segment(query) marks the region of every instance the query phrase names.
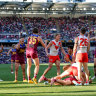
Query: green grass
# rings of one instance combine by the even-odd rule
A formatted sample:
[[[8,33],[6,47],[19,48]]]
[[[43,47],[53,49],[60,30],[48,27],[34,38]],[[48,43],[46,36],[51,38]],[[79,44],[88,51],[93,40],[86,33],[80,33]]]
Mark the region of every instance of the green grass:
[[[19,82],[15,84],[16,83],[13,83],[14,78],[14,74],[11,74],[10,71],[10,64],[0,64],[0,78],[4,80],[3,82],[0,82],[0,96],[96,96],[96,80],[92,81],[94,82],[88,86],[52,86],[52,87],[49,85],[44,85],[44,83],[40,83],[36,85],[34,84],[23,83],[22,80],[22,73],[21,68],[20,66],[19,71],[18,78]],[[51,70],[52,71],[49,71],[47,75],[45,76],[49,78],[55,76],[56,76],[56,69],[55,65],[54,65]],[[41,63],[39,72],[38,76],[38,80],[39,78],[47,67],[47,64],[42,64]],[[91,64],[89,64],[89,69],[92,77],[94,75],[93,68],[93,63]],[[34,67],[34,65],[32,65],[32,69],[31,70],[32,72],[31,77],[33,77]],[[61,72],[63,71],[62,68],[62,66],[65,64],[61,64]]]

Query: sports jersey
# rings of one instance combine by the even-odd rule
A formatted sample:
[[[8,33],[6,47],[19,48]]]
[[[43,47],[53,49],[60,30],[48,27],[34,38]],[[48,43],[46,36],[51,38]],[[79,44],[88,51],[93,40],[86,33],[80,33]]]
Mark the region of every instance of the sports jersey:
[[[15,60],[16,63],[25,64],[25,60],[24,56],[25,48],[26,48],[25,44],[21,45],[20,43],[20,49],[16,49],[16,53]]]
[[[80,35],[79,37],[78,35],[78,44],[77,53],[87,53],[87,48],[88,42],[88,38],[85,36]]]
[[[50,55],[53,56],[57,56],[58,54],[61,42],[60,41],[56,42],[55,40],[52,40],[52,46],[50,48]]]
[[[26,57],[29,58],[34,58],[32,59],[37,58],[38,58],[37,49],[39,41],[38,40],[38,36],[40,35],[32,34],[28,39],[28,45],[26,51]]]
[[[15,61],[16,51],[16,49],[12,49],[11,54],[11,61]]]

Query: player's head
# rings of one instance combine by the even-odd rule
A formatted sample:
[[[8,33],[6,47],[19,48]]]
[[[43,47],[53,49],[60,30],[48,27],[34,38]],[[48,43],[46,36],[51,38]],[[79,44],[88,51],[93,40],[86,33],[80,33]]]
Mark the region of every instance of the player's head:
[[[35,28],[33,29],[33,33],[38,34],[38,30],[39,29]]]
[[[60,39],[60,34],[58,33],[54,35],[54,38],[58,40]]]
[[[21,38],[19,41],[19,42],[22,46],[24,43],[24,38]]]
[[[87,33],[86,32],[86,29],[84,28],[82,28],[80,33],[83,34]]]
[[[15,48],[15,44],[12,44],[12,48]]]
[[[63,66],[63,71],[67,70],[70,66],[71,65],[65,65],[67,66]]]
[[[68,50],[67,48],[69,54],[73,53],[73,47],[74,46],[70,45],[68,46]]]

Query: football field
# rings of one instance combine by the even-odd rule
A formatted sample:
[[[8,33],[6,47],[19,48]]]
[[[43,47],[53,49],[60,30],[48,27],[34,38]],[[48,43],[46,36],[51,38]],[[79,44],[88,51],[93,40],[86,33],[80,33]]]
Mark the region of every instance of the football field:
[[[21,66],[19,69],[18,77],[18,81],[17,83],[13,83],[14,78],[14,74],[11,74],[10,69],[11,71],[10,66],[10,64],[0,64],[0,78],[4,81],[0,81],[0,96],[96,96],[96,79],[88,86],[55,86],[46,85],[45,86],[43,82],[36,85],[34,84],[23,83],[22,80],[22,75]],[[47,75],[45,76],[49,78],[50,78],[54,76],[56,76],[56,69],[55,65],[54,65],[51,70],[52,71],[49,71]],[[40,68],[38,76],[38,80],[39,78],[47,67],[48,64],[40,64]],[[89,63],[91,64],[88,64],[91,75],[92,76],[94,75],[93,70],[93,63]],[[33,77],[34,67],[34,65],[32,65],[32,69],[31,70],[32,72],[31,77]],[[62,68],[64,64],[61,64],[61,72],[63,72]]]

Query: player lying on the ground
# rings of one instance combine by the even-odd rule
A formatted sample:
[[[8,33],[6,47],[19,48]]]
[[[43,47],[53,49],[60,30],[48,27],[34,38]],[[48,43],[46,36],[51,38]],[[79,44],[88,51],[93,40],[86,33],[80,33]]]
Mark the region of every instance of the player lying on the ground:
[[[52,83],[50,84],[59,85],[73,85],[75,83],[77,86],[78,84],[78,79],[77,75],[78,77],[78,72],[77,67],[78,67],[76,63],[75,63],[71,65],[67,65],[63,67],[64,73],[63,71],[63,75],[61,78],[60,75],[55,77],[51,79],[47,78],[44,76],[44,77],[40,82],[44,80],[50,82]],[[82,71],[82,78],[84,82],[86,80],[85,75],[84,71],[83,73]],[[60,79],[63,77],[65,77],[68,76],[70,77],[63,80]]]
[[[73,76],[78,82],[78,66],[79,68],[78,64],[74,63],[71,65],[67,65],[69,66],[65,67],[66,69],[62,74],[51,79],[51,85],[59,79],[61,79],[67,76]],[[84,72],[80,72],[83,74],[81,74],[82,78],[81,78],[83,82],[83,84],[85,84],[85,80],[86,80]],[[82,85],[82,83],[76,82],[72,82],[77,85]],[[64,70],[64,67],[63,68]]]

